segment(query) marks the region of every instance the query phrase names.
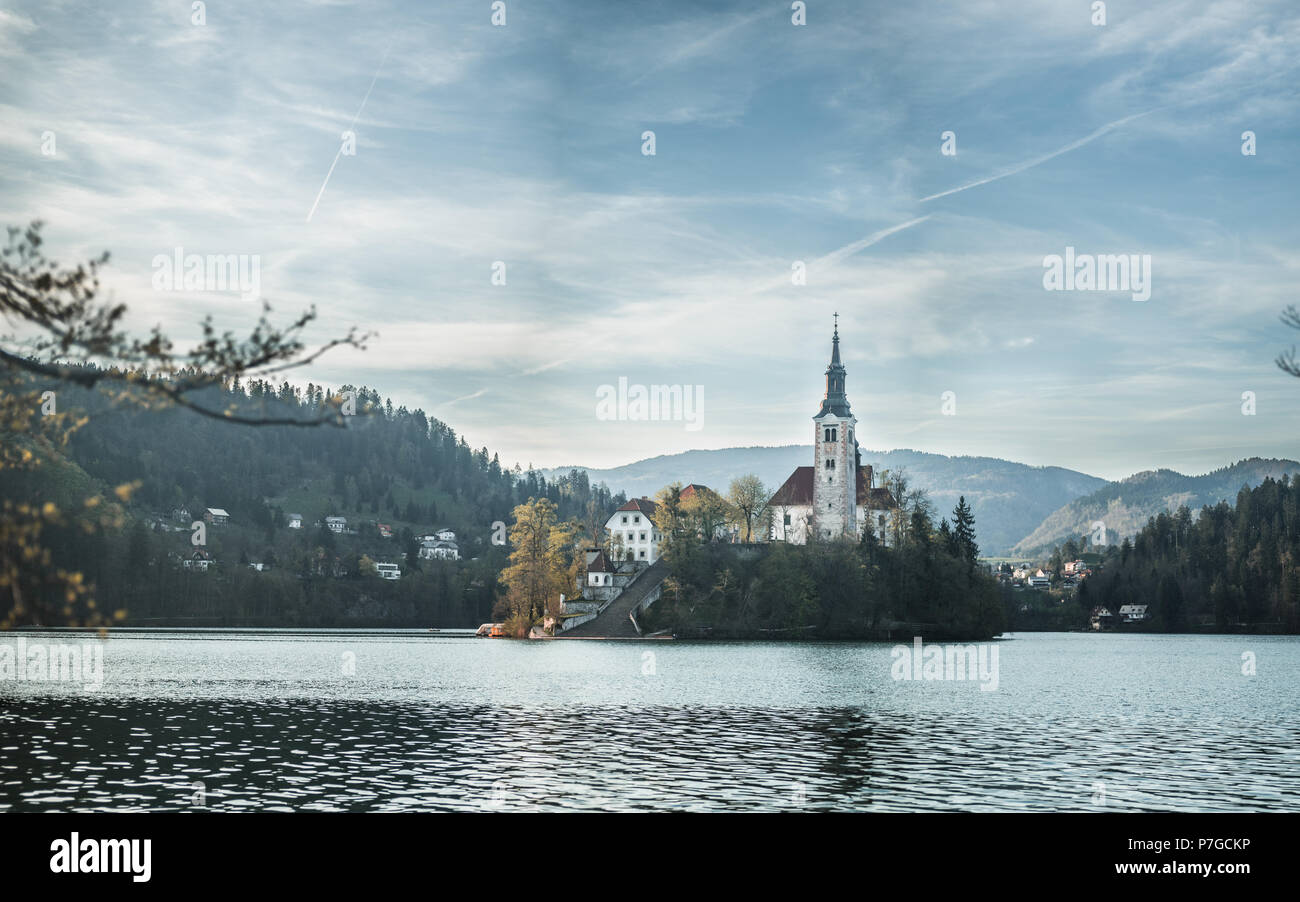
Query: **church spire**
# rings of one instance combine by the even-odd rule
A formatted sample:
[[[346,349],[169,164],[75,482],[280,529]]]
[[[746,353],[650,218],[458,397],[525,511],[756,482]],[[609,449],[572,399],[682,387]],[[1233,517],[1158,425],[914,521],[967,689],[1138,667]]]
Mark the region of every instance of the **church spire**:
[[[841,362],[839,345],[838,324],[838,314],[836,312],[833,336],[831,361],[826,371],[827,383],[826,394],[817,417],[831,414],[841,417],[851,416],[850,410],[845,391],[846,371]]]

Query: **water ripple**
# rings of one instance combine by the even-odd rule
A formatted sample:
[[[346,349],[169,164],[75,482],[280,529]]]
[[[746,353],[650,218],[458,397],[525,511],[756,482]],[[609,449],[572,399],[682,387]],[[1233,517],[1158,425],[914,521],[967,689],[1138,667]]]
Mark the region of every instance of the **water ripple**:
[[[966,684],[910,684],[890,680],[888,645],[521,643],[296,636],[267,639],[112,639],[105,655],[105,686],[93,694],[58,685],[0,684],[0,810],[27,811],[768,811],[801,810],[898,811],[1300,811],[1300,640],[1256,637],[1030,637],[1001,644],[1002,674],[997,692]],[[1261,678],[1245,679],[1234,664],[1245,644],[1259,653]],[[346,679],[334,673],[342,650],[354,652],[359,673]]]

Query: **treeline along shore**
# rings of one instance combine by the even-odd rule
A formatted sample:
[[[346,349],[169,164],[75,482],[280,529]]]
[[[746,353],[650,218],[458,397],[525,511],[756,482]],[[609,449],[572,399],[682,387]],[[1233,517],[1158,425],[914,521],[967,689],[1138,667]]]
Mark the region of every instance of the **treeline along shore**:
[[[973,517],[963,498],[953,514],[953,526],[943,517],[936,528],[925,493],[908,489],[904,480],[900,496],[904,499],[887,536],[878,536],[869,521],[859,543],[840,541],[745,546],[699,541],[700,532],[668,493],[663,493],[657,522],[666,537],[664,555],[672,569],[661,600],[646,612],[644,630],[669,629],[680,637],[791,639],[884,639],[922,635],[936,639],[988,639],[1003,632],[1004,604],[995,581],[978,561]]]
[[[341,392],[350,392],[357,405],[345,428],[240,427],[177,410],[117,406],[98,393],[64,386],[56,403],[85,421],[61,445],[38,433],[8,430],[4,442],[41,460],[39,468],[0,469],[0,499],[43,520],[39,561],[0,585],[0,608],[9,626],[76,623],[88,601],[111,622],[126,625],[474,627],[488,620],[511,620],[522,633],[554,611],[561,593],[573,595],[584,578],[581,548],[604,542],[604,519],[627,499],[577,471],[548,480],[531,467],[505,467],[487,448],[474,450],[445,423],[387,401],[369,387],[306,388],[257,380],[209,390],[204,402],[213,408],[307,418]],[[659,494],[663,555],[671,571],[659,601],[644,612],[643,629],[686,637],[790,639],[987,638],[1015,629],[1085,629],[1095,609],[1147,604],[1151,616],[1129,628],[1142,630],[1300,632],[1300,485],[1295,477],[1267,480],[1227,504],[1162,514],[1119,544],[1088,548],[1086,537],[1065,544],[1044,565],[1050,572],[1082,549],[1098,563],[1071,594],[1030,593],[1001,586],[979,558],[975,521],[964,500],[948,515],[939,515],[922,492],[894,473],[902,504],[881,535],[871,526],[858,542],[767,544],[760,516],[750,543],[713,542],[670,486]],[[453,534],[455,553],[424,556],[430,532]],[[49,577],[60,572],[87,589],[83,599],[63,600],[68,580]],[[531,529],[540,538],[538,563],[520,552]],[[22,558],[21,536],[10,535],[11,557]],[[382,579],[381,566],[400,569],[400,579]]]
[[[38,543],[12,530],[4,538],[16,560],[32,548],[34,557],[0,592],[0,606],[10,626],[86,623],[102,612],[110,623],[138,625],[469,627],[489,619],[502,591],[497,579],[506,564],[505,529],[516,506],[530,499],[547,499],[566,520],[585,521],[626,501],[624,496],[590,484],[583,472],[548,480],[533,469],[507,468],[485,448],[474,450],[450,426],[419,411],[396,406],[365,386],[301,387],[255,380],[196,392],[195,403],[252,417],[309,420],[345,393],[353,411],[344,428],[234,425],[171,406],[149,409],[115,402],[101,393],[61,384],[52,400],[61,416],[76,417],[77,427],[62,443],[37,430],[4,430],[3,439],[40,466],[0,469],[0,497],[13,510],[31,511],[40,529]],[[419,537],[442,530],[456,536],[454,556],[423,559]],[[65,601],[61,572],[74,575],[86,596]],[[401,579],[379,579],[375,565],[397,563]],[[40,380],[29,378],[9,391],[39,394]]]

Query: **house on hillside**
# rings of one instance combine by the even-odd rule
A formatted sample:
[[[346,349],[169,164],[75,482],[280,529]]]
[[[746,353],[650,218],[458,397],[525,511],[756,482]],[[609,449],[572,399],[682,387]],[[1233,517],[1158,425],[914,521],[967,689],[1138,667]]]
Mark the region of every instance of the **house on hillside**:
[[[452,542],[456,542],[457,538],[456,533],[452,530],[448,528],[442,528],[435,531],[434,536],[438,541]]]
[[[382,579],[389,580],[400,580],[401,576],[401,572],[398,564],[394,563],[375,563],[375,574]]]
[[[1034,575],[1028,577],[1027,583],[1031,588],[1040,589],[1046,589],[1050,587],[1051,578],[1045,574],[1042,569],[1038,569]]]
[[[206,522],[212,525],[226,525],[229,521],[229,514],[224,509],[212,508],[206,508],[203,517]]]
[[[209,553],[202,549],[196,549],[187,557],[182,558],[181,564],[182,568],[189,570],[196,570],[205,572],[216,563]]]
[[[631,499],[619,508],[608,518],[605,527],[609,534],[611,552],[614,560],[651,564],[658,558],[658,548],[662,537],[652,519],[658,505],[645,497]]]
[[[382,523],[377,523],[376,528],[382,538],[391,538],[393,535],[392,527],[390,525]]]
[[[347,524],[346,518],[339,516],[330,516],[325,518],[325,525],[330,531],[341,534],[346,530]]]
[[[298,529],[302,528],[303,518],[302,514],[296,513],[290,513],[287,517],[288,522],[287,524],[289,529]]]
[[[455,542],[426,537],[419,548],[418,555],[421,559],[432,560],[460,560],[458,545]]]
[[[1113,622],[1113,615],[1107,608],[1099,606],[1092,609],[1090,620],[1090,626],[1092,630],[1099,631],[1110,627]]]
[[[1129,623],[1142,622],[1147,620],[1148,612],[1148,605],[1143,605],[1129,604],[1120,606],[1119,614],[1122,623]]]

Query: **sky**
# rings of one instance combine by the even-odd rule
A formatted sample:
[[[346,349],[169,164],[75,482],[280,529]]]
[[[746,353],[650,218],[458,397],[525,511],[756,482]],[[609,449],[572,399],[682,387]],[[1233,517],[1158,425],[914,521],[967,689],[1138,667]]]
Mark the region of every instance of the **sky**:
[[[43,219],[48,252],[62,262],[112,252],[102,283],[140,333],[159,323],[183,345],[204,315],[236,333],[251,330],[261,302],[228,290],[159,290],[157,256],[235,254],[258,260],[261,296],[283,322],[315,304],[311,337],[323,341],[356,326],[375,333],[365,351],[334,349],[294,381],[373,386],[397,405],[423,409],[512,465],[605,467],[691,449],[811,442],[837,312],[848,391],[863,448],[993,456],[1113,478],[1162,467],[1200,474],[1248,456],[1300,457],[1300,384],[1272,362],[1300,336],[1278,322],[1283,307],[1300,301],[1300,6],[1286,2],[1110,2],[1099,26],[1090,2],[844,3],[808,0],[805,25],[793,24],[791,3],[575,3],[505,0],[505,25],[492,24],[492,3],[228,2],[76,2],[0,2],[0,217],[8,226]],[[1128,291],[1046,291],[1044,258],[1074,252],[1150,256],[1151,297],[1137,302]],[[697,419],[614,420],[598,412],[598,395],[617,383],[691,386]]]

